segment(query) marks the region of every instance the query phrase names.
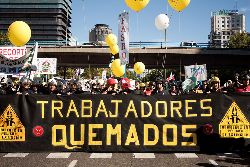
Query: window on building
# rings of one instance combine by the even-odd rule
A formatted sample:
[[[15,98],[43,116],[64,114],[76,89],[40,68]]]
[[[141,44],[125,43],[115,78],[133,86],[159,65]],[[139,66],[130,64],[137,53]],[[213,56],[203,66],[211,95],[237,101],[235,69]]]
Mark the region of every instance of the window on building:
[[[223,39],[225,39],[225,36],[223,36]]]

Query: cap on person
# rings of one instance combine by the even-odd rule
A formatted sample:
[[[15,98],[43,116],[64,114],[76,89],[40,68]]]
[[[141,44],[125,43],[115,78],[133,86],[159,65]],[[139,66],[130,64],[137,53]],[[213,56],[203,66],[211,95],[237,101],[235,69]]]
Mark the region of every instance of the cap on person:
[[[215,76],[216,77],[212,77],[210,81],[212,83],[220,83],[220,79],[219,78]]]
[[[48,83],[49,85],[53,85],[57,86],[57,81],[54,79],[50,79]]]
[[[107,85],[115,85],[116,83],[115,79],[113,78],[109,78],[107,81]]]
[[[24,77],[23,76],[20,80],[20,81],[22,84],[27,83],[31,83],[31,82],[28,78]]]
[[[146,87],[146,84],[145,83],[141,83],[140,82],[139,87]]]
[[[131,87],[130,80],[127,78],[122,78],[121,81],[121,85],[122,89],[127,89]]]

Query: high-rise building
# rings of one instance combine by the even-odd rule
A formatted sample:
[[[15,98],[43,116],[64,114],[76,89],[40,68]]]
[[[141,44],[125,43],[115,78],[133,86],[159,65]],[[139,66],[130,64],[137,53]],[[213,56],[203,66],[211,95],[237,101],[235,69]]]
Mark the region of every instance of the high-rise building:
[[[10,24],[15,21],[23,21],[27,23],[31,28],[32,34],[30,42],[37,41],[39,44],[54,43],[68,44],[71,34],[70,30],[71,24],[71,15],[72,7],[71,9],[72,0],[0,0],[0,31],[6,33]]]
[[[94,28],[90,30],[92,31],[89,32],[89,41],[90,43],[101,44],[105,44],[105,39],[106,35],[110,34],[111,32],[112,34],[112,29],[110,29],[108,25],[104,24],[96,24]]]
[[[225,45],[233,34],[245,32],[245,15],[243,14],[239,14],[238,10],[219,10],[221,11],[211,13],[211,31],[209,37],[208,35],[209,41],[209,43],[214,47],[224,47]]]

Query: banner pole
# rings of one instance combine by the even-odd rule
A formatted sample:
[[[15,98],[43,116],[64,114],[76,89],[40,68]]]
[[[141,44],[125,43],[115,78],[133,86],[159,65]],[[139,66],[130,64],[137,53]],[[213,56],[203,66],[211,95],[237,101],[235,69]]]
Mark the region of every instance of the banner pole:
[[[180,59],[180,75],[179,73],[180,77],[179,81],[181,81],[181,62],[182,64],[181,60],[181,56]]]
[[[128,77],[126,75],[126,65],[125,63],[124,70],[124,78]]]

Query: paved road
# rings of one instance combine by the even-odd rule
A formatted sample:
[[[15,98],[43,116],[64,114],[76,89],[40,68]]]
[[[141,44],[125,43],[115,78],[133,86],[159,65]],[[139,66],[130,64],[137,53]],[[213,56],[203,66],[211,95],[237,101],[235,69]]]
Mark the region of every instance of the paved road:
[[[213,154],[209,155],[208,154],[186,153],[171,153],[167,154],[149,153],[98,153],[68,152],[63,153],[0,153],[0,167],[90,167],[133,167],[145,167],[152,166],[159,167],[163,166],[165,167],[169,166],[178,167],[194,167],[192,166],[207,167],[219,166],[221,167],[246,166],[250,167],[250,153],[242,154],[241,155],[232,153]]]

